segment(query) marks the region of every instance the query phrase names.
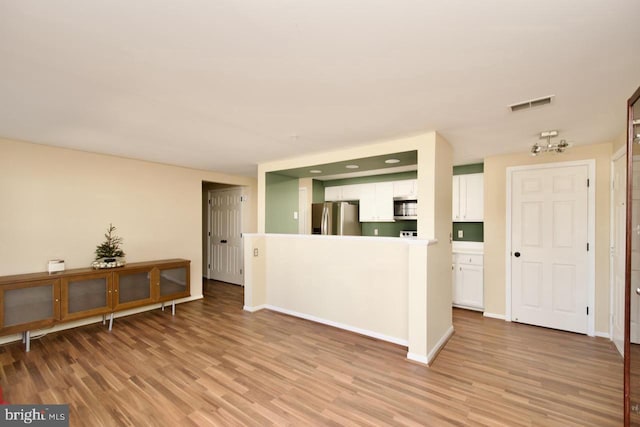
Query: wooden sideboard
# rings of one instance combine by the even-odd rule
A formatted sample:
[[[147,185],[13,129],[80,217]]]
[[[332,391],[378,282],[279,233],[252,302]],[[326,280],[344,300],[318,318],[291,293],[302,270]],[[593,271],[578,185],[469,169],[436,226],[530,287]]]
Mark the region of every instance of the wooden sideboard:
[[[175,314],[175,299],[190,297],[190,261],[182,259],[169,259],[156,261],[133,263],[118,268],[97,270],[91,268],[73,269],[51,274],[45,272],[0,277],[0,335],[22,332],[27,352],[30,348],[30,330],[47,328],[58,324],[99,315],[103,315],[103,324],[109,314],[109,331],[113,327],[113,313],[120,311],[158,303],[172,302],[172,314]]]

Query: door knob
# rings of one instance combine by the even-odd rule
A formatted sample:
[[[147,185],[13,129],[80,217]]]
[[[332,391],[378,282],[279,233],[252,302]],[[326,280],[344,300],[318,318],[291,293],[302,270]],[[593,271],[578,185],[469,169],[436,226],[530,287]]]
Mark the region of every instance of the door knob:
[[[514,255],[516,258],[520,257],[521,253],[520,255],[520,252],[515,252]]]
[[[636,288],[636,294],[640,295],[640,288]]]

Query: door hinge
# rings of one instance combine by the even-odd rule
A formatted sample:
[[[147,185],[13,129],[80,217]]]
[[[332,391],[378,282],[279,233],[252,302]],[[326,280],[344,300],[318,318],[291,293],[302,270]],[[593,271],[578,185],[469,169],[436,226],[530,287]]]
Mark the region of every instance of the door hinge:
[[[587,186],[589,189],[590,185],[590,179],[587,179]]]
[[[211,264],[208,264],[208,268],[211,269]]]
[[[240,273],[242,276],[243,272],[243,269],[240,269]]]
[[[211,205],[211,199],[209,199],[208,202],[209,205]]]
[[[588,242],[586,245],[587,252],[588,251],[590,250],[590,246]]]
[[[208,232],[208,236],[210,237],[211,236],[211,232]]]
[[[586,310],[586,314],[589,315],[589,308],[587,305]]]

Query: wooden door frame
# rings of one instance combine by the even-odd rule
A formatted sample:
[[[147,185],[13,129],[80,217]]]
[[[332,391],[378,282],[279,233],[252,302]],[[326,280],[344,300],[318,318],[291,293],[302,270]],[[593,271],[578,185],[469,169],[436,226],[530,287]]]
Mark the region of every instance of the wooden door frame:
[[[610,290],[609,294],[610,301],[609,332],[609,336],[612,341],[614,340],[613,328],[614,296],[615,272],[613,266],[615,235],[615,195],[613,189],[614,177],[614,166],[616,162],[626,154],[626,146],[622,146],[611,156],[610,167],[610,218],[610,234],[609,257],[610,269],[609,282]],[[626,179],[626,175],[621,176]]]
[[[511,267],[512,255],[512,180],[514,172],[519,172],[528,170],[551,169],[575,166],[587,166],[587,175],[590,183],[587,193],[587,204],[588,208],[587,217],[587,238],[590,245],[590,249],[587,254],[587,301],[590,311],[587,317],[587,336],[595,336],[595,254],[596,250],[595,239],[595,211],[596,163],[594,158],[585,160],[569,161],[507,167],[506,172],[507,176],[506,189],[506,221],[505,282],[505,321],[512,321],[512,271]]]
[[[625,253],[625,293],[624,352],[624,382],[623,389],[624,423],[625,427],[630,425],[631,398],[630,375],[631,362],[630,355],[631,289],[631,282],[632,240],[631,235],[632,231],[633,195],[633,143],[634,135],[632,122],[634,117],[633,110],[634,104],[640,100],[640,86],[627,101],[627,139],[626,143],[627,155],[627,169],[626,173],[627,185],[626,192],[627,190],[626,201],[627,205]]]
[[[239,190],[241,199],[240,217],[241,237],[242,245],[244,245],[243,235],[244,231],[243,222],[245,206],[244,202],[246,199],[243,186],[231,186],[229,187],[213,189],[207,191],[207,246],[206,250],[207,272],[207,279],[212,280],[211,273],[210,260],[212,255],[211,252],[211,242],[212,236],[211,215],[212,209],[211,200],[211,194],[232,190]],[[242,283],[239,285],[244,287],[245,276],[243,267],[242,276]],[[241,257],[243,257],[243,251],[240,251]],[[243,263],[243,259],[241,259],[241,263]]]

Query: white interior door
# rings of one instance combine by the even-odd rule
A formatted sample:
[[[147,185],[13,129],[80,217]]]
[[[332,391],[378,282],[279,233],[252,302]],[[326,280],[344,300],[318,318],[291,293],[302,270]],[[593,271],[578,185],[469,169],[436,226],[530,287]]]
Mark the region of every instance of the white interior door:
[[[240,188],[209,191],[210,206],[209,211],[210,215],[209,228],[209,250],[210,278],[217,280],[240,285],[243,285],[243,274],[241,214],[242,193]]]
[[[535,325],[582,333],[586,333],[588,328],[587,308],[588,304],[588,190],[587,186],[588,168],[585,164],[584,165],[519,170],[512,173],[511,240],[511,273],[511,293],[512,320]]]
[[[611,254],[612,278],[612,339],[621,355],[623,354],[624,340],[624,330],[625,276],[625,239],[626,217],[626,154],[614,160],[612,166],[612,215],[613,219],[612,230]]]

